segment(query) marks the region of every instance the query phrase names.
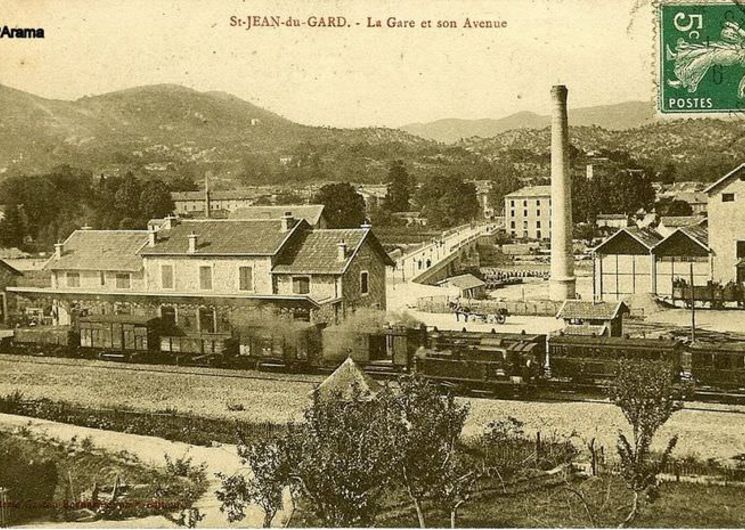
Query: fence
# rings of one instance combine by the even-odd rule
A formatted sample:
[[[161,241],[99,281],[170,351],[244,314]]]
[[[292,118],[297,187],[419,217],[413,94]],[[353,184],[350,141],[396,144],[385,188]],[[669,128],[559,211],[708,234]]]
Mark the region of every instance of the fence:
[[[512,300],[503,301],[489,300],[461,299],[461,304],[469,308],[471,311],[489,314],[494,314],[500,309],[505,309],[512,315],[535,316],[556,316],[563,302],[558,302],[547,300],[524,301]],[[452,312],[448,304],[449,298],[446,294],[437,296],[422,297],[417,300],[417,309],[424,312],[439,313],[448,313]]]

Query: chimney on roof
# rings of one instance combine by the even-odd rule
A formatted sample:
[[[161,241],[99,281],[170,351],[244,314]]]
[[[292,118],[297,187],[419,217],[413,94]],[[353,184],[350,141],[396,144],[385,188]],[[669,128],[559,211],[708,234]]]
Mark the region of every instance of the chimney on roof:
[[[342,261],[346,260],[347,256],[347,246],[346,242],[343,240],[337,244],[338,251],[337,254],[337,260]]]
[[[283,214],[282,221],[282,232],[286,232],[290,230],[295,224],[295,220],[291,212],[288,211]]]
[[[161,229],[170,230],[177,224],[178,220],[178,218],[172,215],[169,215],[164,218],[162,225],[161,223]]]
[[[193,232],[187,236],[188,238],[188,253],[192,254],[196,253],[198,240],[198,237],[196,233]]]
[[[62,256],[64,251],[64,244],[60,242],[58,242],[54,244],[55,251],[54,254],[56,260],[60,260]]]
[[[157,241],[157,231],[155,227],[151,226],[148,230],[148,246],[150,247],[154,247]]]
[[[587,164],[586,169],[586,179],[591,182],[594,178],[594,169],[593,164]]]

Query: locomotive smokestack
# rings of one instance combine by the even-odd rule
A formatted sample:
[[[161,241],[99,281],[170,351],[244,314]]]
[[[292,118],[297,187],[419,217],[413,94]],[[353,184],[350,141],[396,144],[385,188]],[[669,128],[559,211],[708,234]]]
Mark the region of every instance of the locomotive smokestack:
[[[576,281],[574,275],[573,251],[572,246],[571,178],[569,165],[568,148],[567,88],[563,85],[558,85],[551,88],[552,108],[551,154],[551,200],[552,204],[551,219],[551,269],[549,287],[550,300],[561,301],[575,298]]]

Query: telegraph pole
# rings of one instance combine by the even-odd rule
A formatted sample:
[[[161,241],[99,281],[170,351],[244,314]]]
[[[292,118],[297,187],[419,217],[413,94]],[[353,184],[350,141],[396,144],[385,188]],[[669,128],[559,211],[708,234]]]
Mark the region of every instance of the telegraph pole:
[[[694,287],[693,260],[690,263],[690,287],[691,291],[690,293],[691,315],[691,341],[695,342],[696,338],[695,321],[695,304]]]

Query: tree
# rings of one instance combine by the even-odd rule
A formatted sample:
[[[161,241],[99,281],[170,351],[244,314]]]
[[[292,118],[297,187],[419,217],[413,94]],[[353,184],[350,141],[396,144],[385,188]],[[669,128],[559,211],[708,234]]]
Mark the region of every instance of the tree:
[[[220,493],[223,510],[236,520],[242,517],[245,505],[252,501],[259,503],[265,511],[265,525],[273,519],[281,502],[281,493],[288,485],[293,498],[304,499],[309,509],[325,527],[371,526],[380,510],[380,500],[391,480],[393,467],[400,457],[399,451],[392,443],[398,437],[391,431],[400,427],[388,410],[391,399],[370,399],[354,387],[348,400],[336,394],[322,397],[316,393],[312,404],[305,412],[305,422],[298,424],[289,424],[286,433],[268,444],[257,444],[248,449],[239,449],[239,453],[249,462],[253,472],[251,477],[224,477]]]
[[[398,447],[402,455],[395,468],[397,480],[405,489],[415,509],[420,527],[425,529],[426,523],[422,507],[424,500],[440,492],[450,500],[458,495],[454,477],[459,473],[460,467],[455,466],[457,446],[468,412],[468,407],[457,404],[452,394],[443,396],[436,387],[421,376],[414,375],[400,378],[400,393],[392,397],[394,402],[390,409],[396,411],[398,420],[402,422],[402,429],[391,431],[400,437],[391,444]]]
[[[395,212],[410,211],[410,206],[411,184],[409,174],[402,160],[397,160],[391,163],[388,173],[388,181],[387,194],[384,201],[384,208],[390,212]]]
[[[114,195],[114,209],[130,218],[139,218],[141,214],[139,204],[142,189],[138,180],[130,171],[124,177]]]
[[[230,476],[219,474],[222,484],[216,495],[221,504],[220,511],[227,512],[228,522],[233,522],[243,520],[245,516],[245,505],[250,504],[255,504],[261,507],[264,512],[263,527],[269,528],[277,513],[282,507],[282,497],[284,489],[289,483],[289,470],[287,465],[286,454],[280,442],[270,441],[263,441],[250,445],[242,443],[238,446],[238,452],[242,465],[250,467],[251,477],[238,473]]]
[[[388,399],[368,399],[356,388],[352,389],[352,399],[314,396],[313,405],[306,411],[304,423],[291,430],[287,447],[288,453],[296,458],[291,475],[297,486],[301,496],[306,498],[313,513],[328,527],[371,526],[380,510],[379,501],[390,481],[392,469],[399,457],[399,452],[392,442],[397,438],[391,431],[399,426],[385,409],[390,402]]]
[[[671,184],[676,181],[677,173],[677,168],[675,164],[671,162],[667,162],[664,166],[659,175],[659,180],[664,184]]]
[[[5,217],[0,223],[0,245],[5,248],[12,247],[17,247],[22,246],[24,234],[24,228],[21,215],[17,204],[9,204],[5,210]]]
[[[618,373],[610,388],[610,398],[621,410],[632,429],[632,436],[630,440],[624,433],[619,433],[617,447],[621,463],[621,474],[627,488],[632,492],[633,498],[631,509],[621,526],[631,524],[638,515],[643,494],[653,500],[657,484],[657,476],[666,463],[677,442],[677,435],[670,439],[665,449],[658,458],[651,453],[651,445],[656,432],[682,405],[683,390],[676,382],[676,374],[669,364],[663,361],[638,360],[624,360],[619,361]]]
[[[145,219],[161,218],[172,213],[174,209],[174,204],[169,187],[160,180],[154,179],[148,181],[143,185],[139,200],[140,210]]]
[[[425,181],[418,193],[418,202],[421,206],[423,216],[427,218],[429,225],[435,228],[449,228],[472,220],[478,216],[480,208],[476,194],[476,189],[473,184],[464,182],[460,176],[450,176],[443,174],[437,174]]]
[[[321,204],[325,205],[324,215],[326,215],[330,228],[355,228],[360,226],[365,220],[365,203],[363,197],[348,183],[344,182],[325,185],[320,189],[311,202],[315,204]]]
[[[669,216],[689,216],[693,214],[693,210],[690,204],[684,201],[680,200],[671,200],[664,208],[664,215]]]

